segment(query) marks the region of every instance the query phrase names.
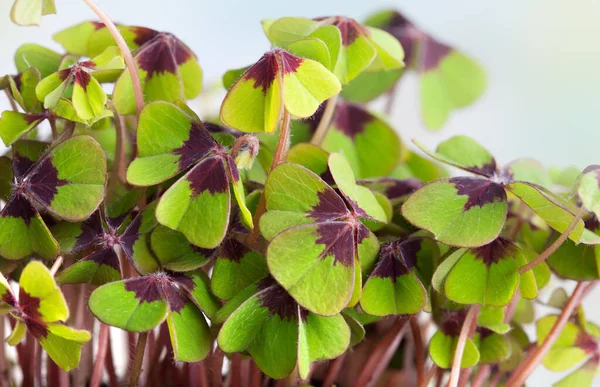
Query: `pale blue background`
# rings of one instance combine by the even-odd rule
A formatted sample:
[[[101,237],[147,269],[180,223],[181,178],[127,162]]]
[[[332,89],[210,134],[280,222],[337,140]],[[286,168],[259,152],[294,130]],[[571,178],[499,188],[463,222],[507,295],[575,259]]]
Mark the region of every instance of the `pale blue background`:
[[[600,89],[600,2],[593,0],[562,1],[558,0],[510,0],[499,2],[475,0],[366,1],[350,0],[279,0],[206,1],[202,0],[97,0],[100,6],[118,23],[144,25],[175,33],[195,51],[205,72],[207,85],[216,83],[225,69],[240,67],[256,60],[269,47],[259,24],[260,19],[284,16],[322,16],[340,13],[360,19],[372,11],[393,6],[401,10],[420,26],[478,59],[487,70],[489,86],[483,98],[474,106],[455,113],[441,133],[426,132],[419,117],[417,82],[414,76],[404,80],[392,122],[405,141],[417,136],[432,148],[440,141],[454,134],[465,133],[475,137],[495,154],[500,164],[522,156],[534,157],[548,165],[576,165],[582,168],[589,164],[600,163],[600,110],[598,93]],[[56,0],[59,15],[44,17],[41,28],[12,26],[8,17],[11,0],[2,0],[0,4],[0,74],[14,73],[12,55],[20,43],[36,42],[59,49],[51,40],[50,33],[94,16],[80,0]],[[193,106],[205,114],[218,107],[219,99],[202,98],[193,102]],[[544,370],[537,370],[529,385],[548,385],[557,376]],[[600,321],[600,312],[595,302],[589,304],[589,315]],[[4,100],[0,98],[0,108],[7,108]]]

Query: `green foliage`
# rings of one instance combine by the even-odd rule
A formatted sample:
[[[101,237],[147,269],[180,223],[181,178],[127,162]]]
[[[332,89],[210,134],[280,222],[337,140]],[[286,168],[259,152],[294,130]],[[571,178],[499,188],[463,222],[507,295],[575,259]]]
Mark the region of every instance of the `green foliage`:
[[[486,76],[477,62],[420,29],[395,11],[382,11],[361,22],[342,16],[264,20],[261,27],[273,48],[250,66],[225,72],[222,82],[227,91],[218,111],[209,111],[203,119],[186,103],[202,91],[202,72],[195,53],[172,34],[138,26],[115,26],[131,52],[121,52],[110,29],[100,22],[86,21],[53,34],[64,54],[31,43],[20,46],[15,55],[16,72],[0,79],[12,108],[0,114],[0,138],[9,149],[0,159],[0,316],[12,322],[7,344],[17,346],[21,364],[35,338],[51,360],[67,372],[78,366],[82,347],[94,333],[93,316],[101,323],[98,354],[108,341],[106,325],[150,338],[151,370],[144,376],[147,383],[177,384],[186,378],[204,384],[207,367],[221,369],[225,353],[230,382],[252,376],[253,382],[298,377],[306,383],[323,383],[322,375],[340,375],[330,382],[342,385],[350,379],[388,385],[410,363],[420,334],[431,363],[446,371],[461,356],[460,368],[490,369],[500,382],[529,358],[525,354],[548,338],[559,316],[539,317],[538,304],[564,310],[574,301],[565,290],[554,291],[546,304],[539,301],[540,290],[558,278],[592,282],[600,278],[600,168],[547,170],[540,162],[522,157],[501,167],[486,148],[467,136],[451,136],[431,151],[415,140],[420,151],[408,149],[397,129],[369,102],[384,94],[393,99],[403,75],[413,70],[420,76],[422,118],[428,127],[439,130],[453,110],[473,104],[485,90]],[[558,385],[590,385],[598,367],[600,328],[586,319],[581,307],[570,317],[542,361],[552,371],[572,371]],[[39,24],[40,16],[55,12],[52,0],[15,0],[10,17],[21,25]],[[411,325],[414,343],[400,343],[403,324]],[[535,339],[524,332],[527,323],[537,326]],[[14,364],[3,375],[12,386]],[[65,322],[85,325],[90,331],[72,329]],[[52,272],[38,259],[55,260]],[[126,58],[132,58],[136,68],[126,69]],[[24,384],[29,384],[30,368],[23,372]],[[135,86],[129,69],[141,79]],[[445,166],[460,170],[451,176]],[[181,367],[174,362],[199,363]],[[48,378],[56,376],[49,363]]]

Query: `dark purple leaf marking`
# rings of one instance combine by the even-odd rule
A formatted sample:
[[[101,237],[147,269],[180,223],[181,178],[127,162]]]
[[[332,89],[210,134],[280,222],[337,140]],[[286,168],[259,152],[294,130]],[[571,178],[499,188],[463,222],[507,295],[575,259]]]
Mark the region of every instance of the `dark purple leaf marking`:
[[[380,180],[388,184],[385,190],[385,195],[390,199],[394,199],[402,197],[411,194],[423,186],[423,183],[417,179],[407,179],[401,180],[389,178],[385,178]]]
[[[23,73],[21,72],[14,76],[11,76],[13,80],[15,83],[16,89],[20,91],[22,83],[22,77]]]
[[[33,124],[37,125],[43,120],[49,117],[50,117],[49,111],[45,110],[44,111],[44,112],[37,114],[24,114],[23,117],[25,121],[28,125]]]
[[[466,313],[464,310],[454,311],[448,310],[444,310],[441,318],[441,322],[439,325],[440,330],[446,335],[453,337],[459,337],[462,326],[466,317]]]
[[[278,284],[275,280],[270,277],[267,277],[259,282],[258,286],[259,290],[263,291],[259,296],[260,301],[262,306],[267,308],[271,315],[277,315],[282,320],[294,320],[298,318],[298,305],[285,289]],[[301,319],[305,320],[308,313],[304,308],[300,308]]]
[[[120,270],[120,266],[118,257],[115,252],[113,247],[106,247],[83,258],[81,261],[91,261],[95,263],[99,266],[104,265],[108,266],[118,271]]]
[[[301,64],[305,59],[298,57],[283,50],[277,50],[276,52],[279,56],[281,61],[283,76],[291,73],[295,73]]]
[[[94,26],[94,28],[96,31],[100,29],[105,28],[105,24],[102,22],[94,21],[89,22]]]
[[[99,237],[105,232],[102,225],[102,220],[99,211],[96,211],[85,221],[81,224],[81,232],[76,238],[76,242],[71,252],[76,252],[87,248],[96,242]]]
[[[59,79],[63,81],[64,81],[71,77],[73,73],[73,69],[72,67],[70,68],[66,68],[58,71]]]
[[[186,290],[187,292],[192,293],[196,286],[192,277],[188,275],[181,273],[174,272],[168,271],[166,274],[170,280]]]
[[[85,90],[86,90],[88,85],[91,80],[91,76],[90,73],[82,69],[79,68],[74,71],[74,80],[75,84],[80,86]]]
[[[277,49],[266,53],[252,66],[244,73],[243,78],[247,80],[254,80],[254,88],[261,88],[264,95],[279,74],[282,76],[286,74],[295,72],[304,59],[295,56],[280,49]]]
[[[488,267],[502,260],[513,258],[518,251],[516,246],[506,239],[500,237],[486,245],[475,248],[471,250],[475,257],[482,260]]]
[[[40,298],[31,296],[28,292],[23,289],[23,287],[20,287],[19,292],[19,300],[18,305],[20,310],[22,314],[32,319],[40,321],[42,316],[39,310],[40,306],[41,300]]]
[[[167,302],[171,311],[178,313],[183,309],[188,302],[190,302],[186,295],[172,282],[163,282],[162,286],[165,296]]]
[[[436,69],[439,65],[442,60],[452,51],[451,47],[440,42],[439,42],[430,36],[425,36],[421,43],[421,50],[422,50],[420,63],[419,68],[420,72],[424,72]]]
[[[28,179],[23,183],[26,190],[41,204],[48,207],[51,203],[54,197],[58,192],[58,187],[69,184],[67,180],[61,179],[58,178],[58,169],[53,165],[51,157],[45,157],[37,162],[37,164],[28,175]]]
[[[278,73],[280,71],[276,56],[273,52],[267,52],[259,60],[244,73],[243,78],[247,80],[254,80],[253,88],[261,88],[264,95],[270,87]]]
[[[42,339],[48,336],[48,332],[47,325],[41,321],[25,317],[23,320],[25,323],[28,331],[32,334],[35,339]]]
[[[497,202],[507,202],[507,197],[504,188],[500,185],[491,181],[483,179],[471,177],[456,177],[449,179],[449,183],[454,184],[457,190],[457,195],[464,195],[468,196],[468,199],[464,206],[464,211],[468,211],[472,207],[477,206],[482,207],[487,204]]]
[[[19,194],[14,194],[11,198],[1,211],[0,216],[5,218],[8,217],[21,218],[24,222],[29,227],[31,219],[35,217],[38,214],[36,210],[23,196]]]
[[[174,150],[172,153],[180,156],[178,170],[183,171],[206,155],[210,150],[220,147],[200,121],[192,121],[189,134],[189,138],[185,141],[180,148]]]
[[[313,20],[320,21],[332,21],[329,23],[335,26],[340,30],[343,45],[347,47],[353,43],[358,37],[362,35],[366,35],[366,32],[360,24],[353,19],[339,16],[333,17],[326,17],[316,18]]]
[[[134,246],[136,242],[140,237],[140,229],[142,222],[143,218],[142,213],[139,213],[133,220],[126,229],[119,239],[119,244],[129,261],[133,264]]]
[[[208,122],[204,122],[204,125],[207,130],[211,133],[222,133],[229,134],[236,138],[240,137],[244,135],[244,133],[237,130],[220,125],[214,123]]]
[[[12,167],[16,178],[20,178],[24,176],[35,164],[36,160],[31,158],[31,154],[22,153],[23,149],[20,153],[19,149],[21,146],[29,148],[28,147],[35,142],[33,141],[25,140],[21,140],[16,143],[13,146],[12,163]]]
[[[334,119],[334,126],[353,140],[358,135],[364,132],[366,125],[376,118],[366,110],[358,105],[347,103],[338,103],[336,107]]]
[[[356,248],[355,231],[353,225],[348,222],[325,222],[317,224],[317,233],[318,237],[316,243],[325,245],[320,257],[323,258],[330,256],[334,256],[334,265],[338,263],[349,268],[354,264]]]
[[[491,330],[484,327],[477,327],[477,332],[478,332],[480,336],[480,340],[483,340],[490,336],[494,334],[495,333]]]
[[[140,46],[152,39],[156,37],[159,33],[158,31],[148,28],[135,26],[133,27],[128,27],[128,29],[134,33],[135,37],[132,41],[138,46]]]
[[[575,342],[575,346],[583,350],[587,353],[590,354],[594,353],[598,353],[599,348],[598,343],[594,337],[587,333],[582,331],[578,333]]]
[[[383,29],[399,40],[403,48],[406,57],[411,63],[413,59],[412,55],[417,51],[414,49],[417,43],[417,39],[424,34],[420,31],[407,19],[399,13],[394,11],[386,26],[383,26]]]
[[[409,239],[407,240],[398,240],[386,243],[382,245],[379,254],[379,260],[377,265],[371,275],[376,277],[387,278],[395,278],[406,274],[416,265],[418,257],[417,255],[421,248],[422,239]]]
[[[600,222],[595,214],[591,214],[593,215],[591,216],[584,221],[585,227],[587,229],[594,232],[600,229]]]
[[[140,68],[146,72],[146,81],[156,75],[167,73],[176,74],[178,66],[184,63],[194,56],[187,46],[186,46],[173,35],[168,33],[157,33],[140,48],[135,57]],[[150,30],[147,35],[142,38],[146,39],[157,31]]]
[[[317,192],[318,202],[308,214],[310,218],[314,219],[318,222],[322,222],[339,219],[349,215],[350,213],[345,203],[335,191],[329,187],[325,187],[325,190]]]
[[[224,156],[228,166],[228,170],[232,183],[236,183],[238,182],[240,178],[239,171],[236,164],[235,165],[235,161],[230,155],[226,154]]]
[[[135,298],[139,299],[141,303],[150,303],[163,300],[164,296],[159,284],[158,277],[157,275],[147,275],[149,276],[138,277],[126,280],[124,284],[125,290],[135,293]]]
[[[229,185],[222,157],[218,156],[213,156],[205,159],[195,166],[187,176],[186,178],[190,183],[190,187],[192,191],[192,197],[196,197],[206,191],[213,195],[219,193],[223,193],[228,191]]]
[[[229,260],[238,263],[250,250],[247,246],[232,236],[226,238],[221,247],[221,249],[219,254],[219,258]]]
[[[7,304],[12,307],[17,307],[18,305],[18,303],[10,289],[6,289],[8,290],[1,296],[0,301],[1,301]]]

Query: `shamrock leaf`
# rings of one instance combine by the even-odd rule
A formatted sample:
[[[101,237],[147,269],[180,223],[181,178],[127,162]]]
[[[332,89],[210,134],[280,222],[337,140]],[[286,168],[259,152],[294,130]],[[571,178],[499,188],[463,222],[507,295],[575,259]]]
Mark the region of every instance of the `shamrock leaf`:
[[[44,144],[22,141],[13,145],[13,190],[10,198],[0,213],[0,255],[8,259],[19,259],[35,253],[47,259],[56,256],[58,247],[55,240],[42,220],[35,206],[39,206],[49,212],[63,219],[74,221],[82,220],[89,216],[98,206],[104,197],[106,166],[106,160],[102,150],[95,140],[88,136],[75,136],[43,152]]]
[[[263,22],[263,27],[267,36],[271,43],[277,46],[288,47],[303,39],[308,38],[318,39],[324,42],[329,51],[329,66],[344,85],[366,70],[371,71],[397,69],[404,66],[404,53],[400,44],[394,37],[382,30],[361,25],[353,19],[339,16],[332,16],[314,19],[294,18],[287,17],[272,21]]]
[[[437,330],[431,339],[429,345],[430,356],[435,364],[442,368],[451,368],[459,336],[466,314],[466,310],[443,310],[440,323]],[[479,362],[480,354],[477,347],[471,338],[467,338],[461,362],[461,368],[466,368],[474,366]]]
[[[379,257],[376,267],[371,273],[363,288],[363,292],[360,302],[362,309],[371,315],[382,316],[394,314],[414,314],[422,310],[427,301],[426,289],[412,271],[421,255],[423,259],[432,260],[431,251],[436,245],[430,241],[415,238],[390,242],[382,245],[379,253]]]
[[[0,119],[0,137],[6,146],[10,146],[16,141],[28,132],[39,125],[42,122],[50,117],[50,115],[48,111],[38,114],[33,114],[23,113],[7,110],[2,112]]]
[[[506,360],[511,356],[511,347],[508,341],[502,335],[482,327],[478,327],[473,340],[478,349],[480,356],[479,364],[496,364]]]
[[[386,216],[372,193],[364,187],[356,185],[351,169],[341,154],[332,154],[329,159],[329,167],[338,188],[338,193],[329,187],[321,178],[303,167],[293,164],[282,164],[272,171],[265,186],[267,212],[261,219],[261,230],[266,239],[272,239],[267,250],[267,261],[271,274],[304,308],[321,315],[334,315],[349,304],[353,305],[359,300],[362,281],[361,267],[371,267],[379,248],[377,237],[361,222],[385,222]]]
[[[0,290],[1,300],[10,307],[10,317],[16,321],[15,328],[6,341],[11,345],[16,345],[21,341],[26,332],[30,332],[57,365],[67,372],[79,365],[81,346],[92,338],[88,331],[73,329],[62,324],[69,316],[68,306],[50,271],[41,263],[37,261],[31,261],[22,271],[19,284],[20,286],[18,299],[12,292],[6,279],[0,275]]]
[[[404,16],[395,11],[384,11],[369,17],[365,24],[385,30],[400,41],[404,50],[408,69],[414,70],[419,74],[421,91],[421,106],[424,122],[430,129],[440,129],[447,120],[451,111],[471,104],[481,96],[486,86],[486,76],[480,65],[474,60],[448,45],[439,41],[416,26]]]
[[[416,191],[402,206],[402,213],[406,219],[414,225],[432,232],[439,241],[449,245],[461,247],[476,247],[489,243],[498,236],[504,225],[508,211],[507,198],[507,191],[514,195],[529,207],[551,227],[560,232],[564,232],[573,220],[577,211],[573,204],[555,195],[545,188],[530,182],[514,180],[514,172],[525,178],[528,174],[523,168],[510,164],[498,172],[496,161],[487,150],[474,141],[464,136],[453,137],[439,145],[436,152],[430,152],[417,142],[419,147],[432,157],[445,163],[475,174],[482,177],[458,177],[437,180]],[[568,237],[576,242],[597,243],[590,233],[585,233],[584,223],[581,219]]]
[[[229,235],[222,243],[216,256],[211,281],[211,287],[214,294],[218,297],[224,300],[229,300],[251,284],[268,275],[268,270],[264,256],[258,252],[250,249],[236,238],[234,235]]]
[[[564,328],[562,329],[558,338],[547,353],[542,362],[545,367],[553,371],[558,372],[565,371],[587,359],[588,360],[580,370],[576,370],[575,374],[585,370],[594,364],[597,368],[598,347],[597,336],[586,330],[586,324],[584,319],[583,323],[567,322]],[[548,315],[537,321],[536,325],[538,344],[539,346],[543,342],[558,319],[558,316],[552,315]],[[572,374],[572,379],[578,376]]]
[[[347,349],[350,343],[350,329],[344,318],[338,314],[329,317],[319,316],[304,309],[279,285],[271,278],[267,278],[249,287],[256,292],[249,297],[243,293],[231,300],[236,307],[230,314],[220,330],[217,340],[220,348],[227,353],[236,352],[248,352],[261,370],[270,377],[277,379],[285,378],[297,365],[301,379],[307,378],[311,363],[337,357]]]
[[[91,75],[91,72],[97,70],[107,70],[120,69],[124,68],[124,63],[117,48],[115,47],[109,47],[105,52],[96,57],[86,61],[78,62],[69,67],[58,71],[44,78],[36,87],[36,93],[39,100],[44,102],[45,109],[54,109],[69,87],[73,86],[72,104],[78,117],[85,121],[94,119],[103,113],[107,97],[97,79]]]
[[[231,202],[230,185],[241,209],[243,222],[249,226],[253,225],[251,215],[245,206],[243,188],[235,161],[212,137],[201,122],[173,104],[157,101],[146,106],[141,114],[138,129],[138,156],[130,165],[127,172],[127,179],[132,185],[147,186],[163,182],[181,172],[190,170],[164,193],[156,209],[156,219],[164,226],[182,232],[191,243],[203,248],[214,248],[219,245],[225,235],[229,221]],[[200,216],[205,220],[200,223],[196,222]]]
[[[211,311],[215,309],[216,300],[212,299],[208,290],[208,282],[202,272],[195,272],[187,274],[179,274],[168,272],[159,272],[143,276],[106,284],[96,289],[91,295],[88,304],[93,314],[103,323],[129,331],[138,332],[150,330],[166,320],[170,333],[175,361],[195,362],[204,359],[210,350],[210,335],[209,328],[201,308],[207,307]]]
[[[477,304],[499,306],[503,306],[509,303],[512,299],[519,283],[519,276],[518,269],[527,262],[521,249],[508,240],[501,237],[492,242],[480,247],[469,249],[462,248],[455,251],[446,258],[437,268],[432,280],[433,287],[452,301],[464,304]],[[526,277],[522,280],[533,281],[533,277]]]
[[[25,112],[34,113],[40,113],[40,105],[35,92],[35,88],[41,79],[41,75],[39,70],[33,67],[29,67],[15,76],[6,76],[5,78],[8,82],[8,87],[13,98]]]
[[[51,14],[56,14],[56,9],[54,0],[15,0],[11,9],[10,16],[13,23],[24,26],[39,25],[40,23],[41,16]]]
[[[57,71],[63,59],[62,55],[45,47],[35,44],[22,44],[17,50],[14,57],[15,65],[19,73],[21,73],[32,67],[35,68],[40,72],[42,79]]]
[[[338,80],[320,63],[310,59],[301,58],[281,49],[277,49],[265,54],[252,66],[231,86],[221,106],[220,119],[226,125],[245,132],[273,132],[277,127],[282,117],[284,109],[294,117],[305,118],[314,114],[321,103],[337,94],[341,88]]]
[[[146,103],[158,100],[172,102],[194,98],[199,94],[202,88],[202,72],[195,55],[189,48],[174,35],[141,27],[123,27],[127,32],[128,40],[139,46],[136,50],[134,56],[142,86],[144,97]],[[126,71],[121,74],[115,85],[113,96],[115,107],[120,114],[133,114],[135,110],[135,102],[130,72]],[[101,41],[93,43],[90,39],[90,46],[107,44],[106,40],[107,30],[102,37],[101,35],[105,28],[90,37]],[[108,36],[108,42],[112,41],[112,37]]]

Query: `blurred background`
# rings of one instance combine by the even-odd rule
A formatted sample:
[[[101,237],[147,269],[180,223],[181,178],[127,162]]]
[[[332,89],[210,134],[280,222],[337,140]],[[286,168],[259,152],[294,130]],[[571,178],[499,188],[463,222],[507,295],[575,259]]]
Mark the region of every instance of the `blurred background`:
[[[416,76],[412,73],[402,81],[391,122],[406,143],[412,138],[418,138],[431,148],[452,135],[466,134],[476,139],[493,153],[500,164],[525,156],[536,158],[548,166],[576,166],[580,168],[600,161],[600,96],[600,46],[597,40],[600,35],[600,0],[563,1],[559,0],[507,0],[500,2],[473,0],[368,1],[350,0],[255,1],[157,0],[97,0],[98,5],[117,23],[140,25],[174,33],[195,52],[204,71],[206,88],[217,88],[222,74],[229,69],[242,67],[255,61],[270,47],[259,23],[261,19],[288,16],[314,17],[341,14],[361,20],[374,11],[395,8],[432,35],[477,59],[487,71],[488,85],[484,96],[472,106],[455,112],[441,132],[427,131],[421,120]],[[60,46],[52,41],[51,35],[61,29],[94,17],[93,13],[80,0],[56,0],[58,15],[44,16],[41,27],[19,27],[10,23],[9,14],[12,1],[4,0],[0,3],[0,74],[15,73],[13,54],[21,43],[35,42],[60,51]],[[216,99],[200,98],[190,104],[203,115],[217,110],[222,94],[217,93]],[[529,381],[529,385],[548,385],[561,377],[540,367]],[[600,323],[600,308],[591,295],[586,304],[589,318]],[[8,109],[6,101],[0,97],[0,110]],[[572,289],[571,283],[566,283],[568,291]]]

